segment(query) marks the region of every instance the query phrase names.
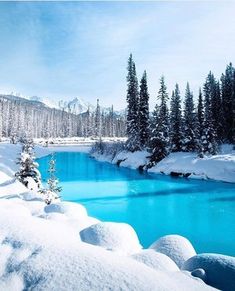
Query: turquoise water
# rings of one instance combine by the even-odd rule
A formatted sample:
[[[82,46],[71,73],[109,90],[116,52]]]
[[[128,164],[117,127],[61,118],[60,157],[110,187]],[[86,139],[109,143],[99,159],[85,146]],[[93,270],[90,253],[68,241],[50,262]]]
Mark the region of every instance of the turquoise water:
[[[106,163],[97,162],[84,153],[65,152],[56,154],[58,176],[63,187],[62,196],[63,200],[81,203],[87,208],[89,215],[105,221],[126,222],[133,226],[136,231],[143,246],[147,247],[158,238],[167,234],[179,234],[188,238],[195,247],[197,252],[213,252],[231,255],[235,255],[235,185],[226,183],[191,180],[183,178],[176,178],[160,175],[152,175],[134,170],[122,168]],[[43,179],[47,178],[47,169],[50,156],[39,159],[40,169]]]

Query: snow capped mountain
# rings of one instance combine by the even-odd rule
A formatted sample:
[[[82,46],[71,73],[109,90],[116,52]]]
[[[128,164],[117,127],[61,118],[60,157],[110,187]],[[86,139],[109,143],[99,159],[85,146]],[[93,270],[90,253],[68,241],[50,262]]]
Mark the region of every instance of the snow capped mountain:
[[[59,101],[58,108],[75,114],[80,114],[86,112],[89,108],[90,112],[94,112],[96,108],[96,103],[95,105],[85,101],[81,98],[80,98],[77,97],[70,101],[62,101],[64,100]],[[104,107],[100,106],[101,111],[105,113],[109,113],[111,109],[111,107]],[[125,114],[125,110],[122,110],[118,111],[113,111],[118,115],[123,115]]]
[[[59,100],[61,101],[57,102],[45,97],[33,96],[30,97],[26,96],[21,95],[23,94],[13,92],[10,94],[0,94],[0,97],[5,97],[3,98],[14,100],[18,100],[20,99],[25,101],[23,102],[33,102],[35,105],[40,106],[46,106],[46,107],[58,109],[75,114],[81,114],[87,112],[88,108],[93,113],[96,109],[96,104],[92,104],[82,99],[77,97],[69,101],[63,100]],[[101,111],[105,113],[109,113],[111,109],[111,107],[104,107],[100,106]],[[114,114],[123,116],[125,113],[125,109],[118,111],[114,110]]]
[[[89,109],[90,111],[94,111],[96,107],[88,102],[86,102],[82,99],[77,97],[70,101],[59,100],[58,107],[61,109],[65,109],[63,110],[68,111],[75,114],[80,114],[85,112]]]
[[[34,96],[26,98],[32,101],[35,101],[40,102],[46,105],[47,107],[59,109],[59,106],[53,101],[48,99],[48,98],[36,96]]]

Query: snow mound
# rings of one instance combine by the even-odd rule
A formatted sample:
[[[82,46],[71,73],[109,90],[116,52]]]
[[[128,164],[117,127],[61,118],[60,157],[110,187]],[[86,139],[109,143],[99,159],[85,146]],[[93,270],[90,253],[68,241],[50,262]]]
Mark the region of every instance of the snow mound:
[[[57,213],[64,214],[70,218],[76,219],[80,219],[82,217],[87,216],[87,212],[84,206],[82,206],[82,205],[70,202],[61,202],[59,203],[55,203],[45,206],[44,209],[45,213],[49,214],[50,213]]]
[[[125,223],[102,222],[91,226],[85,229],[80,232],[81,240],[84,242],[95,245],[100,246],[108,250],[117,251],[122,253],[129,254],[137,252],[142,248],[140,244],[137,236],[133,228],[129,225]]]
[[[179,271],[179,269],[178,267],[173,260],[172,260],[167,256],[163,254],[150,249],[146,250],[143,250],[140,252],[131,256],[134,259],[156,270],[167,271]]]
[[[155,242],[150,246],[150,249],[154,249],[156,251],[164,254],[171,258],[177,265],[180,269],[182,267],[183,263],[189,259],[190,258],[196,255],[196,253],[191,243],[185,238],[179,235],[169,235],[162,237]]]
[[[193,273],[196,269],[200,268],[205,270],[206,276],[206,283],[216,288],[226,291],[230,291],[235,290],[235,257],[228,256],[216,254],[201,254],[193,257],[188,260],[184,263],[183,268],[184,269]]]

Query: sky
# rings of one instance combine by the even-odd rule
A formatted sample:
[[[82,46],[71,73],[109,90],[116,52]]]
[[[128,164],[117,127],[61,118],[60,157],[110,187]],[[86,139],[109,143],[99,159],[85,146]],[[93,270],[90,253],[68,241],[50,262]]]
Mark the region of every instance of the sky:
[[[183,97],[187,80],[197,99],[198,91],[210,69],[218,79],[229,62],[235,63],[235,1],[203,1],[122,2],[0,2],[0,93],[7,93],[16,92],[26,96],[37,96],[46,97],[56,101],[61,99],[68,100],[78,97],[94,104],[99,97],[102,106],[110,106],[112,103],[117,110],[126,107],[126,71],[128,55],[132,53],[136,66],[139,80],[144,70],[147,70],[151,108],[156,103],[159,86],[159,77],[164,74],[169,94],[177,81]]]

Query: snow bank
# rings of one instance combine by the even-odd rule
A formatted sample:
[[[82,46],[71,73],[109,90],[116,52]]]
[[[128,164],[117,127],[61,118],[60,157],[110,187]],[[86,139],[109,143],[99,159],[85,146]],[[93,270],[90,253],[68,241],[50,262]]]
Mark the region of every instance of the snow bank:
[[[149,172],[156,173],[160,173],[169,174],[172,172],[184,174],[189,174],[191,178],[196,178],[217,180],[227,182],[235,183],[235,155],[234,151],[229,154],[222,154],[208,157],[200,158],[197,157],[197,154],[193,153],[178,152],[176,153],[172,153],[167,157],[161,161],[155,166],[149,170]]]
[[[188,260],[184,263],[183,268],[188,271],[193,271],[199,268],[205,270],[206,276],[206,283],[219,289],[226,291],[230,291],[235,290],[235,258],[233,257],[223,255],[213,254],[201,254],[193,257]]]
[[[168,156],[162,160],[153,167],[148,170],[149,172],[159,174],[169,174],[174,173],[196,179],[209,179],[227,182],[235,183],[235,150],[233,150],[233,146],[225,144],[221,146],[221,154],[213,156],[206,156],[203,158],[198,157],[197,153],[193,153],[181,152],[172,153]],[[133,169],[137,169],[142,168],[149,162],[149,155],[151,154],[146,151],[137,151],[133,153],[125,151],[120,151],[116,156],[103,154],[96,153],[92,153],[92,156],[99,161],[108,162],[119,165],[124,167],[128,167]]]
[[[44,203],[37,201],[26,202],[18,198],[7,199],[1,200],[0,207],[0,290],[113,290],[213,290],[210,287],[187,276],[183,273],[179,271],[171,272],[157,270],[137,261],[114,252],[107,251],[102,248],[81,242],[78,231],[75,226],[66,215],[51,210],[49,214],[55,214],[61,218],[60,220],[43,218],[40,214],[44,213],[45,205]],[[131,244],[126,236],[126,244]]]
[[[195,255],[196,255],[196,253],[193,247],[189,241],[185,238],[179,235],[169,235],[162,237],[155,242],[150,246],[150,249],[154,249],[156,251],[164,254],[172,259],[177,265],[180,269],[183,266],[184,262]]]
[[[178,267],[173,260],[172,260],[167,256],[163,254],[150,249],[146,250],[143,250],[138,253],[131,256],[134,259],[156,270],[167,271],[179,271],[179,269]]]
[[[82,217],[87,216],[87,212],[85,208],[85,207],[80,204],[69,202],[58,202],[60,203],[55,203],[48,205],[47,204],[44,208],[45,213],[59,213],[64,214],[69,217],[72,218],[79,219]]]
[[[15,180],[14,173],[16,169],[15,160],[21,148],[20,145],[0,144],[0,290],[82,290],[141,290],[214,290],[199,280],[189,276],[178,270],[172,261],[165,256],[149,250],[145,252],[141,250],[138,238],[131,226],[125,224],[111,223],[101,223],[97,220],[88,216],[83,206],[67,202],[60,202],[47,206],[37,197],[33,196],[22,184]],[[36,157],[49,154],[51,149],[36,147]],[[81,237],[86,240],[90,244],[82,242]],[[134,253],[134,257],[125,256]]]
[[[129,225],[125,223],[103,222],[91,226],[85,229],[80,232],[81,240],[84,242],[95,245],[100,246],[108,250],[117,251],[126,254],[130,254],[138,251],[142,248],[140,244],[137,236],[133,228]]]
[[[141,151],[131,152],[121,151],[111,162],[115,164],[119,162],[117,161],[123,161],[119,164],[124,167],[128,167],[133,169],[137,169],[141,166],[147,165],[149,153],[146,151]]]
[[[21,151],[21,145],[19,144],[12,144],[0,143],[0,172],[4,172],[7,176],[14,177],[15,172],[18,168],[18,165],[16,165],[16,160],[19,155]],[[45,148],[37,146],[35,148],[35,154],[37,158],[47,155],[51,152],[48,148]],[[1,177],[2,173],[0,176]]]

